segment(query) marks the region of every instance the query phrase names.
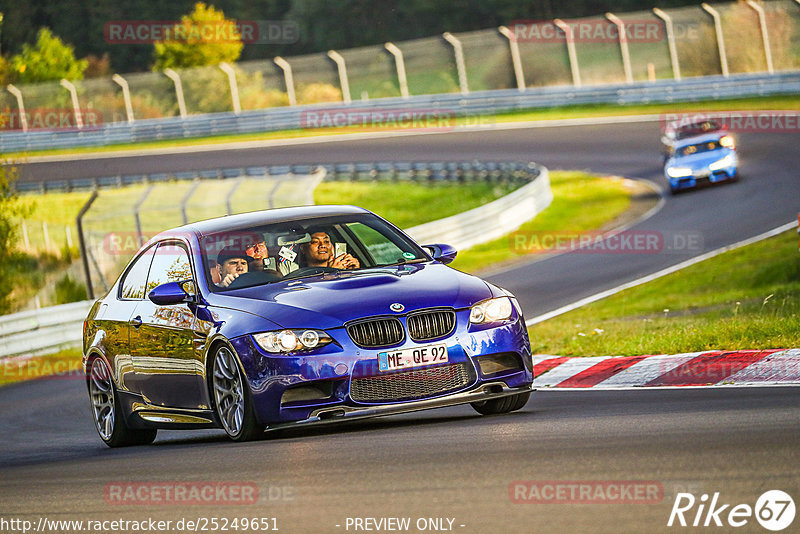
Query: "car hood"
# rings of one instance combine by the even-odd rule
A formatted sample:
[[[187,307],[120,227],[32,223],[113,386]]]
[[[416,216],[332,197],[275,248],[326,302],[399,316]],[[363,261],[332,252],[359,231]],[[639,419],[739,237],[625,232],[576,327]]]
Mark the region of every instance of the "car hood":
[[[209,304],[237,309],[261,316],[285,328],[333,328],[342,326],[346,322],[366,317],[410,312],[419,309],[439,306],[465,308],[492,296],[492,291],[483,280],[437,263],[427,263],[357,271],[346,271],[240,289],[211,295]],[[395,303],[401,304],[404,309],[395,313],[389,306]]]
[[[716,150],[693,154],[689,156],[683,156],[679,158],[672,158],[668,164],[669,167],[687,167],[693,170],[700,170],[708,168],[709,165],[724,158],[734,152],[728,148],[721,150]]]

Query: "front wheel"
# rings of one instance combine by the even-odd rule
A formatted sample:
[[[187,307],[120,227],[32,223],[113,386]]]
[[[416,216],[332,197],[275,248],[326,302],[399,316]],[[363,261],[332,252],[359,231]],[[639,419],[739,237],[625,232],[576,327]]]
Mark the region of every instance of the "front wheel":
[[[236,357],[228,347],[220,346],[214,354],[212,381],[213,395],[217,415],[230,439],[237,441],[248,441],[254,439],[263,433],[263,429],[257,422],[249,395],[249,389],[243,378],[243,374],[241,370]]]
[[[96,357],[91,364],[88,378],[89,392],[95,426],[102,440],[110,447],[116,447],[134,445],[143,445],[151,443],[156,439],[157,429],[132,429],[127,426],[123,415],[120,411],[120,404],[114,383],[109,368],[102,358]]]
[[[479,413],[483,415],[502,414],[518,410],[525,406],[529,399],[531,391],[524,393],[490,400],[471,403],[471,406]]]

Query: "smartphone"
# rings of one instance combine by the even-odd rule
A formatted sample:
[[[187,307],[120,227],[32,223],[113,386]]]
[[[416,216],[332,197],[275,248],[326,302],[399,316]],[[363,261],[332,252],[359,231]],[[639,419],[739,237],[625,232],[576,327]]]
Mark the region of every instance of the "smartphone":
[[[335,245],[334,257],[338,257],[342,255],[347,253],[347,248],[346,243],[342,243],[337,242]]]

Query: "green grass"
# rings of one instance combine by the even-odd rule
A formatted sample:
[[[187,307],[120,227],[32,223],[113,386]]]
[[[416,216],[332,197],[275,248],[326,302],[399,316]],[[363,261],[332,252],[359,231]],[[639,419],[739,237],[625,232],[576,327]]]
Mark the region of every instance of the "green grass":
[[[82,378],[81,370],[81,348],[70,348],[51,354],[18,360],[11,358],[0,361],[0,386],[51,375],[54,379],[63,380],[78,380]]]
[[[504,262],[522,259],[527,255],[525,250],[515,250],[513,234],[518,233],[525,235],[553,232],[583,232],[602,228],[619,216],[631,206],[631,191],[624,180],[616,178],[603,178],[576,171],[554,171],[550,173],[551,187],[554,197],[550,206],[532,220],[525,223],[514,233],[460,252],[452,266],[465,272],[476,272]]]
[[[374,211],[400,228],[407,228],[467,211],[497,199],[511,192],[517,186],[479,182],[464,184],[443,184],[430,186],[410,183],[360,182],[322,182],[314,191],[315,204],[352,204]]]
[[[490,128],[492,123],[612,116],[694,111],[780,109],[800,109],[800,95],[784,95],[779,96],[693,102],[663,103],[636,105],[612,105],[608,104],[568,106],[533,109],[469,119],[462,118],[456,119],[456,124],[474,123],[478,121]],[[359,127],[343,128],[302,129],[271,132],[238,134],[186,139],[171,139],[147,142],[111,145],[100,147],[89,147],[65,149],[53,149],[5,154],[8,159],[17,160],[30,156],[99,153],[122,150],[136,150],[166,148],[237,142],[272,140],[323,136],[370,131]]]
[[[636,287],[531,327],[529,331],[534,352],[574,356],[665,354],[721,349],[727,350],[783,348],[800,347],[800,257],[797,234],[794,229],[775,237],[718,256],[641,286]]]

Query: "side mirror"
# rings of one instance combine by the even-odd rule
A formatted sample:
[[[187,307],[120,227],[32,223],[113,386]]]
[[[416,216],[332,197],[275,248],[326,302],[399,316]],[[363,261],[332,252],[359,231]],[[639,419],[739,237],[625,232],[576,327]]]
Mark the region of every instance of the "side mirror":
[[[449,264],[456,258],[457,250],[452,246],[445,244],[433,244],[423,246],[430,250],[434,259],[444,264]]]
[[[158,305],[174,305],[192,301],[193,297],[184,288],[187,282],[170,282],[160,285],[151,290],[148,295],[149,300]]]

